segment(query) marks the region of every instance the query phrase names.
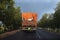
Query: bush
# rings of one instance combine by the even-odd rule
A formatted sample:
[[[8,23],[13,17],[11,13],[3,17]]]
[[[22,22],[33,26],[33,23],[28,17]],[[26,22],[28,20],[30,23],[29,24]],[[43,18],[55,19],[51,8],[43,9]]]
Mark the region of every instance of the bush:
[[[5,28],[2,26],[0,26],[0,34],[3,33]]]

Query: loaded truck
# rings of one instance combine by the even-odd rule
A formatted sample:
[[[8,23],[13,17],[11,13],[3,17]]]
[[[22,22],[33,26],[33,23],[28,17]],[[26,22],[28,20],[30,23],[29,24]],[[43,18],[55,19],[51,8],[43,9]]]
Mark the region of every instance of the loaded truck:
[[[22,30],[26,30],[33,31],[37,30],[37,13],[29,12],[23,12],[22,15]]]

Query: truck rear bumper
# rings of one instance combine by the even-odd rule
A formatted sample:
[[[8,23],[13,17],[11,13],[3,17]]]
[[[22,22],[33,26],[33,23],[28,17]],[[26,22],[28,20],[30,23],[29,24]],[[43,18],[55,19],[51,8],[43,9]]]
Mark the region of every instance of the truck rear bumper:
[[[35,27],[24,27],[20,30],[22,30],[26,31],[24,30],[28,31],[26,30],[30,31],[34,31],[38,29]]]

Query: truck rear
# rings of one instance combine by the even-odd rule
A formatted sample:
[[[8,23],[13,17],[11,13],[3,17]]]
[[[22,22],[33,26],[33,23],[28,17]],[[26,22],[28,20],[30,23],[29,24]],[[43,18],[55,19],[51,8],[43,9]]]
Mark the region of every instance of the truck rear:
[[[23,14],[22,12],[22,30],[27,30],[32,31],[35,30],[33,31],[37,30],[37,13],[28,12],[24,12]]]

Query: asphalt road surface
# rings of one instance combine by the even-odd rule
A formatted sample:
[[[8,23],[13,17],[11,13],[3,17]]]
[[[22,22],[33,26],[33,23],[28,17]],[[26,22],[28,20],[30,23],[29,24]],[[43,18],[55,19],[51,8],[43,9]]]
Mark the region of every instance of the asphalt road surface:
[[[44,30],[40,29],[39,29],[35,32],[26,32],[20,31],[13,35],[5,38],[3,39],[0,40],[60,40],[60,35],[55,34],[57,33],[48,32]]]

